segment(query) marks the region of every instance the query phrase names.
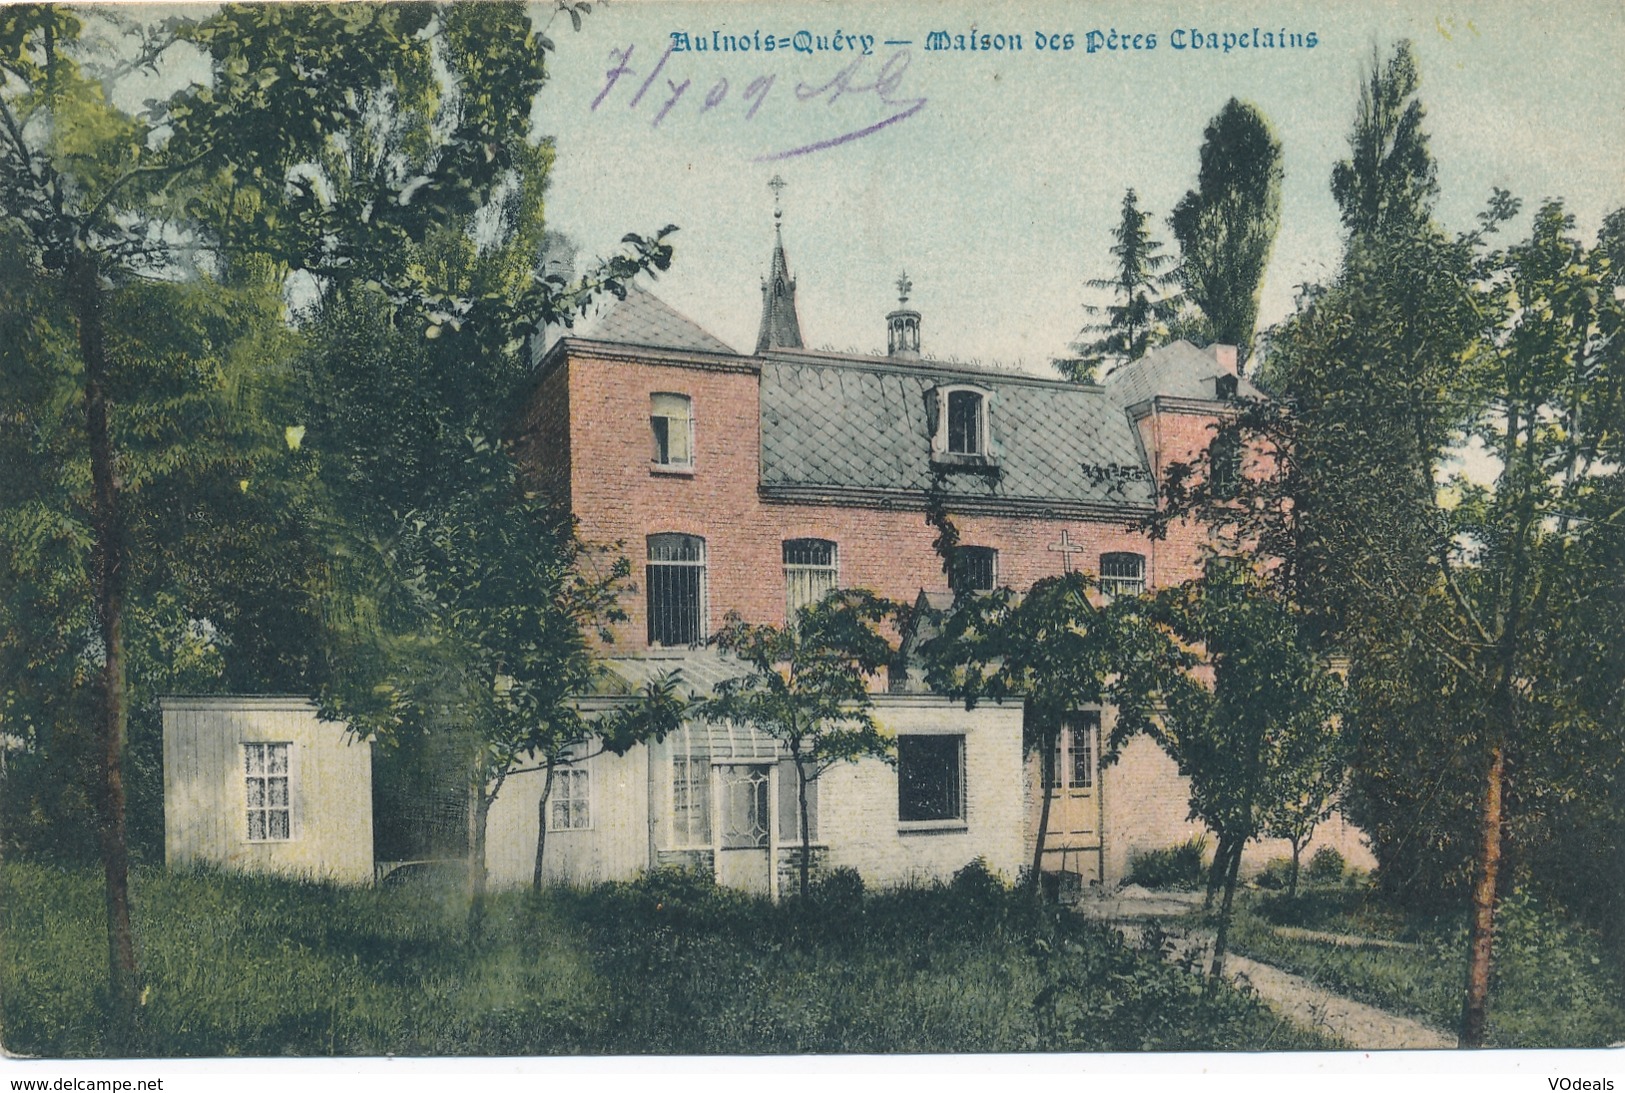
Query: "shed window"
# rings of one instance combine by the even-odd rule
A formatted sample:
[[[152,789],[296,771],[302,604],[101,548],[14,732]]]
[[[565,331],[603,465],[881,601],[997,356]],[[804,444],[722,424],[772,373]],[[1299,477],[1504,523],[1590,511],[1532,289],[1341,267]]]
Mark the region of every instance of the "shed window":
[[[590,773],[584,765],[558,768],[553,773],[554,782],[549,808],[549,828],[556,831],[571,830],[583,830],[591,827],[590,793]]]
[[[649,644],[660,646],[693,646],[703,641],[705,633],[706,560],[705,539],[695,536],[680,534],[656,534],[648,537],[647,598]]]
[[[246,804],[246,832],[249,841],[278,841],[291,839],[291,743],[251,743],[243,745]]]
[[[690,398],[685,395],[670,393],[656,393],[651,396],[650,420],[653,437],[653,463],[658,466],[678,468],[693,467],[693,424]]]
[[[1144,556],[1136,553],[1120,552],[1102,554],[1100,572],[1102,590],[1113,595],[1127,594],[1131,595],[1145,592],[1146,585]]]
[[[947,451],[955,454],[984,455],[984,398],[980,392],[962,390],[949,391],[947,402]]]
[[[793,621],[799,609],[819,602],[837,586],[836,544],[828,540],[807,538],[787,540],[782,543],[786,591],[787,620]]]
[[[952,821],[964,818],[963,735],[900,735],[897,740],[897,764],[899,795],[899,820],[903,822],[920,821]]]

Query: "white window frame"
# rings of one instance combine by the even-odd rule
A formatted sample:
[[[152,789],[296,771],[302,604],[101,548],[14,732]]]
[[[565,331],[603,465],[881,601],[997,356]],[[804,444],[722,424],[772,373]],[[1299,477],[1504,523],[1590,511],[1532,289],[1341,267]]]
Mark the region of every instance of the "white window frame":
[[[831,591],[839,587],[839,544],[833,540],[811,537],[782,540],[780,556],[785,558],[783,564],[786,598],[786,621],[794,621],[798,608],[818,602]],[[829,562],[823,565],[788,561],[793,545],[815,544],[829,547]],[[816,583],[819,577],[827,578],[827,586],[817,595],[800,604],[796,602],[796,585],[798,580],[810,586]]]
[[[652,468],[659,471],[680,472],[693,471],[695,464],[695,434],[692,396],[679,392],[656,391],[650,394],[649,413],[652,451],[651,456]],[[686,444],[687,459],[671,458],[673,436],[680,436]],[[659,427],[655,424],[657,420],[666,422],[666,450],[662,453]],[[662,412],[676,409],[679,402],[682,413],[678,416],[671,412]],[[661,407],[661,400],[671,400],[671,404]]]
[[[713,758],[708,741],[686,725],[669,737],[671,776],[668,783],[671,793],[671,848],[677,850],[712,849],[712,771]],[[686,796],[683,815],[679,816],[679,802]]]
[[[934,390],[937,416],[932,441],[932,455],[947,461],[990,462],[992,458],[990,425],[991,391],[974,385],[957,384],[939,387]],[[970,394],[977,398],[977,448],[973,451],[957,451],[950,448],[949,404],[955,394]]]
[[[244,841],[251,843],[280,843],[296,841],[298,835],[296,800],[297,792],[296,749],[291,741],[243,741],[240,750],[243,795]],[[278,776],[272,771],[271,759],[275,753],[274,749],[281,749],[284,761],[282,777],[286,784],[284,804],[276,807],[270,803],[272,779]],[[271,835],[271,815],[277,812],[286,813],[286,835]],[[262,804],[255,806],[252,785],[257,781],[262,784]],[[255,837],[253,819],[256,813],[262,816],[264,834]]]
[[[1066,718],[1056,736],[1055,748],[1051,758],[1054,766],[1046,780],[1046,788],[1054,794],[1064,790],[1077,791],[1092,791],[1098,781],[1100,716],[1097,711],[1081,711]],[[1079,780],[1076,768],[1077,744],[1080,728],[1086,729],[1084,751],[1087,757],[1085,777]]]
[[[709,554],[707,542],[704,537],[687,533],[665,532],[648,535],[646,542],[646,582],[645,609],[648,616],[646,630],[649,646],[656,648],[685,648],[704,643],[709,634],[708,575]],[[694,568],[698,570],[697,597],[697,613],[695,641],[691,643],[666,643],[655,640],[654,570],[656,566]],[[654,558],[656,540],[663,540],[669,537],[683,538],[698,544],[698,560],[671,560]]]
[[[897,740],[898,818],[899,830],[903,832],[928,830],[963,829],[967,826],[968,812],[967,761],[967,738],[964,732],[919,733],[898,733]],[[953,789],[956,797],[953,815],[927,818],[904,816],[905,740],[948,740],[953,742],[957,767]]]
[[[1146,555],[1131,551],[1104,552],[1100,557],[1100,588],[1107,595],[1139,595],[1147,589]],[[1126,559],[1136,559],[1138,563],[1138,576],[1123,573],[1109,573],[1108,568],[1114,566],[1121,569]]]
[[[591,830],[593,826],[593,782],[590,765],[587,761],[576,760],[555,767],[553,772],[554,784],[548,804],[548,830],[552,832]]]

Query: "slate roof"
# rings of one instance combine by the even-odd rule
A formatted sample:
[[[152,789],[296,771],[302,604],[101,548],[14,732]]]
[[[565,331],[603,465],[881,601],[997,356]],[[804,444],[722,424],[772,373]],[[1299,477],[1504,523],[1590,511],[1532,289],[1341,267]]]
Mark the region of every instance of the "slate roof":
[[[634,284],[628,287],[627,297],[610,307],[583,336],[593,339],[631,345],[737,355],[733,349],[651,293]]]
[[[930,441],[936,420],[928,420],[928,393],[938,386],[961,383],[989,390],[988,421],[997,473],[957,469],[941,475],[950,504],[992,510],[1019,508],[1057,511],[1143,509],[1153,505],[1153,492],[1138,436],[1119,402],[1097,387],[913,361],[904,364],[884,359],[775,354],[763,359],[760,384],[760,486],[765,496],[792,499],[865,491],[873,503],[918,506],[934,483]],[[1100,474],[1113,466],[1129,469],[1127,474]]]
[[[1215,378],[1228,372],[1210,352],[1196,347],[1187,341],[1179,340],[1159,348],[1136,361],[1120,366],[1103,379],[1104,385],[1118,404],[1126,408],[1158,396],[1211,400],[1215,398]],[[1237,393],[1244,397],[1264,397],[1248,379],[1240,378]]]

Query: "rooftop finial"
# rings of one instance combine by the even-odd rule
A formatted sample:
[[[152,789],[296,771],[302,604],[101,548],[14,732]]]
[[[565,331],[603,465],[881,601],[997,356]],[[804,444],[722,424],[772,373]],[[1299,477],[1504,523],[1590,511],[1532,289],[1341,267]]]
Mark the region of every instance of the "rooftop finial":
[[[774,217],[776,222],[782,219],[781,194],[787,184],[780,175],[775,174],[768,184],[769,188],[774,191]]]
[[[905,269],[900,275],[896,283],[899,294],[899,305],[906,305],[910,293],[912,289],[912,283],[908,277]]]

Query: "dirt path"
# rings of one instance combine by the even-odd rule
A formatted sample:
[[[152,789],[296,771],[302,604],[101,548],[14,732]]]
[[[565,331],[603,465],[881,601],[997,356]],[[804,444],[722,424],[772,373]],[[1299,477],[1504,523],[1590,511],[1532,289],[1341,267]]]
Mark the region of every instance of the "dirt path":
[[[1456,1047],[1454,1038],[1418,1021],[1347,998],[1304,977],[1246,957],[1231,954],[1226,957],[1226,979],[1248,983],[1272,1009],[1300,1025],[1337,1038],[1358,1050],[1438,1049]],[[1175,958],[1197,947],[1211,950],[1212,934],[1168,921],[1201,904],[1200,893],[1152,892],[1131,887],[1103,896],[1087,896],[1075,907],[1080,913],[1110,922],[1129,932],[1149,922],[1159,922],[1175,940]]]

